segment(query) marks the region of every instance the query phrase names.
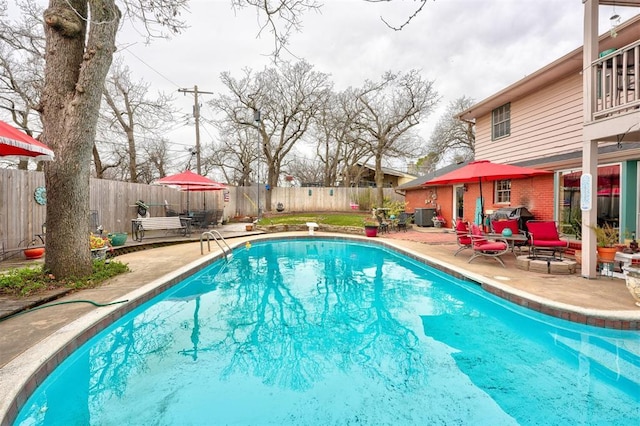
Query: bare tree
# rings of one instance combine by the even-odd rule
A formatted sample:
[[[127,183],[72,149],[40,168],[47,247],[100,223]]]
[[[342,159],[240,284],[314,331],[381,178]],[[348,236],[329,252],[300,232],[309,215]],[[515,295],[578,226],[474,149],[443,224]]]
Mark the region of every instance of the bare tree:
[[[47,256],[44,267],[58,278],[88,276],[92,270],[91,256],[87,246],[87,237],[89,230],[89,203],[89,182],[91,159],[102,93],[115,48],[115,40],[122,14],[115,0],[50,0],[48,9],[44,13],[46,47],[44,81],[40,107],[44,130],[41,139],[56,152],[56,161],[46,164],[44,168],[48,196],[47,211],[48,237],[46,243]],[[122,2],[125,14],[132,17],[141,17],[150,31],[154,24],[161,24],[177,32],[182,26],[179,15],[185,6],[186,0],[163,0],[152,2],[131,0]]]
[[[152,141],[160,139],[170,128],[175,110],[172,104],[173,99],[169,96],[159,93],[157,98],[151,99],[148,95],[150,85],[142,80],[136,82],[132,81],[129,68],[117,60],[107,79],[103,95],[105,108],[102,115],[110,127],[116,131],[126,142],[126,156],[128,160],[128,182],[142,182],[146,180],[141,178],[141,172],[138,168],[139,164],[138,151],[145,145],[145,141]],[[156,161],[161,160],[158,156],[159,151],[151,149]],[[100,161],[94,156],[96,164]],[[158,175],[151,177],[152,181]],[[150,172],[147,167],[146,174]]]
[[[265,13],[258,16],[260,29],[258,35],[259,37],[263,31],[268,31],[272,35],[274,43],[274,48],[272,52],[272,56],[275,60],[279,58],[282,50],[286,48],[292,33],[300,31],[302,26],[302,17],[306,12],[311,11],[319,12],[322,4],[316,0],[232,0],[232,6],[236,9],[247,7],[253,7]]]
[[[437,123],[430,138],[428,146],[430,161],[437,163],[446,159],[453,159],[457,161],[455,162],[473,160],[475,153],[475,124],[470,122],[464,121],[457,118],[459,113],[471,107],[475,103],[474,99],[463,96],[449,103],[444,114]]]
[[[240,186],[250,186],[252,181],[255,181],[257,175],[252,167],[256,166],[255,162],[258,152],[257,148],[259,135],[255,129],[248,127],[239,128],[226,122],[218,123],[220,141],[210,155],[204,157],[204,166],[210,165],[220,169],[225,177],[226,182]]]
[[[257,128],[260,140],[260,150],[257,163],[264,162],[267,168],[266,183],[272,187],[277,187],[281,170],[287,155],[296,143],[305,135],[315,114],[324,103],[331,90],[331,85],[328,75],[314,71],[312,66],[303,60],[294,64],[286,62],[281,63],[278,68],[268,68],[254,75],[251,70],[246,70],[243,78],[235,79],[228,73],[223,73],[220,78],[231,94],[221,95],[211,101],[212,107],[224,115],[221,125]],[[253,111],[260,111],[260,121],[255,121]],[[271,193],[267,191],[266,205],[269,210]]]
[[[357,98],[362,107],[361,113],[355,119],[358,126],[365,132],[365,136],[375,163],[375,178],[377,189],[377,204],[382,206],[383,198],[383,159],[388,158],[412,155],[418,147],[416,135],[411,135],[410,130],[420,123],[421,119],[431,113],[438,101],[438,96],[433,87],[433,82],[423,79],[417,70],[412,70],[404,74],[397,74],[387,71],[378,82],[367,81],[359,93]]]

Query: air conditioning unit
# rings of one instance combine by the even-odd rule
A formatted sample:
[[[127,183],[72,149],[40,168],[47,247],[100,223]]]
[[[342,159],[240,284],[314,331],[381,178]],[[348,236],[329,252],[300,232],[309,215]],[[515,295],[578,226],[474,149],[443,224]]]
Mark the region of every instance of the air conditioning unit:
[[[437,216],[435,208],[419,208],[415,209],[414,216],[414,222],[417,226],[424,227],[434,227],[433,218]]]

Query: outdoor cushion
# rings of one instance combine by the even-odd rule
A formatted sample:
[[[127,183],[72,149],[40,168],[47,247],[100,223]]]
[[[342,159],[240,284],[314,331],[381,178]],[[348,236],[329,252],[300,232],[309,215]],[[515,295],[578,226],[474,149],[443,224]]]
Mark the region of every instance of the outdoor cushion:
[[[488,251],[499,251],[504,250],[507,246],[507,244],[503,242],[486,242],[488,243],[480,244],[476,244],[474,247],[475,250]]]
[[[472,223],[471,228],[471,234],[476,237],[481,237],[484,235],[481,229],[478,225]],[[478,246],[477,245],[486,243],[488,241],[484,238],[474,238],[474,245]]]
[[[567,245],[567,241],[561,240],[543,240],[535,239],[535,246],[538,247],[566,247]]]
[[[529,231],[533,236],[536,241],[541,240],[559,240],[559,235],[557,231],[557,227],[555,221],[530,221],[528,224]]]
[[[469,233],[469,227],[468,223],[464,221],[459,219],[456,223],[456,228],[455,226],[456,231],[457,243],[459,248],[454,254],[454,256],[463,250],[471,248],[472,243],[472,239]]]
[[[518,219],[509,219],[507,220],[502,220],[492,221],[491,225],[494,232],[497,233],[502,233],[503,230],[507,228],[511,230],[514,235],[519,233],[518,223]]]

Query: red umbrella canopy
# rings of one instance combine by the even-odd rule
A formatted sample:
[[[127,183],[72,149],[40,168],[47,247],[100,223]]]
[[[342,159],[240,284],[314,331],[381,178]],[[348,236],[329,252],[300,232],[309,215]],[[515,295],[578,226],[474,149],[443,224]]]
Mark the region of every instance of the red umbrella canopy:
[[[225,189],[225,186],[206,177],[193,172],[189,170],[184,171],[184,172],[158,179],[153,182],[153,184],[164,185],[174,185],[182,187],[185,190],[192,190],[191,187],[200,189],[193,189],[196,190],[210,190]],[[206,187],[208,189],[201,189]]]
[[[0,156],[9,156],[24,159],[33,159],[37,161],[54,160],[54,154],[52,150],[46,145],[23,132],[0,120]]]
[[[485,182],[499,180],[524,178],[551,173],[545,170],[540,170],[522,167],[506,164],[501,164],[493,163],[487,160],[480,160],[468,163],[468,164],[453,171],[432,179],[422,184],[425,186],[432,186],[465,183]]]

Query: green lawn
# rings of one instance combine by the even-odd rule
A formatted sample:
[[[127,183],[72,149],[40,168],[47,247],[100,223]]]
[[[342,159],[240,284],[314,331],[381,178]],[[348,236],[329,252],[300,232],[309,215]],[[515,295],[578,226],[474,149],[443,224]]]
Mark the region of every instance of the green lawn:
[[[333,213],[323,212],[321,213],[310,213],[288,214],[276,214],[261,218],[257,225],[283,225],[281,224],[296,225],[304,224],[307,222],[314,222],[320,224],[339,226],[362,226],[365,218],[370,218],[371,214],[363,212],[353,213]]]

